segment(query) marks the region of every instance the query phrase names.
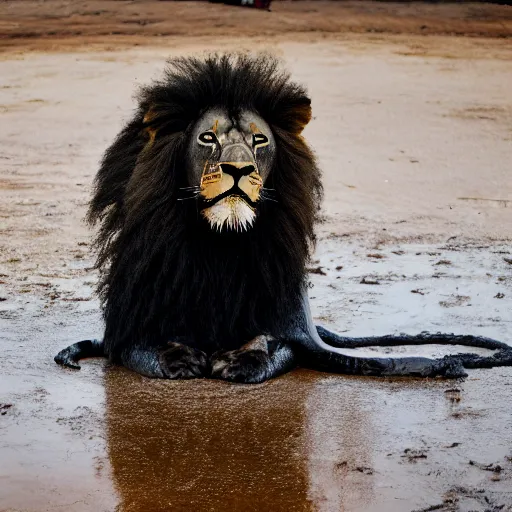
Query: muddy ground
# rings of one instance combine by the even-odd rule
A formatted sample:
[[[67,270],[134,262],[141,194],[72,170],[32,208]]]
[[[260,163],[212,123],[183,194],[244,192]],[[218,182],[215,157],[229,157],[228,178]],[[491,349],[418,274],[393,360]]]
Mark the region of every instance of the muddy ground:
[[[208,4],[153,2],[22,2],[1,3],[3,37],[0,79],[0,511],[259,511],[512,511],[512,368],[471,371],[468,379],[461,381],[351,378],[300,370],[263,385],[247,386],[208,381],[173,382],[148,380],[99,360],[85,362],[79,372],[66,371],[52,363],[57,350],[82,337],[101,336],[102,325],[94,286],[97,278],[89,248],[91,233],[82,221],[99,157],[132,111],[135,87],[161,74],[166,57],[214,49],[269,49],[282,57],[298,81],[308,84],[315,117],[304,133],[316,151],[323,170],[326,195],[315,260],[311,266],[311,297],[316,321],[351,334],[431,331],[469,332],[512,341],[512,166],[512,43],[500,31],[510,29],[510,7],[367,3],[277,2],[271,14]],[[135,19],[171,19],[188,26],[187,36],[142,34],[152,24],[139,23],[135,30],[119,20],[118,4]],[[50,34],[82,19],[85,4],[110,33]],[[352,15],[366,33],[348,33],[346,17],[333,18],[336,8]],[[218,21],[218,33],[195,22],[193,12]],[[414,26],[436,26],[441,35],[417,36]],[[255,31],[262,16],[273,26],[264,38]],[[369,19],[383,23],[382,33],[367,33]],[[289,25],[324,24],[324,28],[288,30]],[[428,346],[421,352],[437,356],[447,351]],[[447,36],[449,32],[481,34],[477,37]],[[370,15],[387,9],[389,17]],[[478,11],[477,22],[466,15]],[[84,31],[97,27],[84,22]]]

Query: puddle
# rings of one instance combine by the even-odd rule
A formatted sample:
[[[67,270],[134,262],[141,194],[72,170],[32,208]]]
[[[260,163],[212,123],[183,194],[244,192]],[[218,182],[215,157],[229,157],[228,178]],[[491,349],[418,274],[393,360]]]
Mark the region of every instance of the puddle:
[[[232,385],[208,380],[174,382],[149,380],[120,368],[111,368],[102,360],[87,360],[78,373],[55,366],[51,357],[70,341],[102,334],[97,302],[66,302],[65,297],[90,293],[91,275],[46,274],[45,281],[61,293],[46,310],[48,287],[31,287],[30,308],[10,300],[0,303],[1,310],[18,312],[16,318],[4,318],[0,346],[7,366],[2,375],[0,403],[10,405],[0,417],[0,510],[39,511],[43,501],[48,509],[121,511],[160,510],[327,511],[348,510],[408,512],[442,503],[447,492],[457,493],[462,481],[467,488],[463,497],[477,509],[481,494],[468,498],[476,488],[497,503],[509,503],[512,478],[511,449],[507,432],[511,421],[509,408],[502,405],[512,401],[512,368],[471,371],[467,381],[355,378],[297,370],[275,381],[255,386]],[[458,251],[423,245],[390,245],[380,249],[381,258],[368,258],[361,244],[321,239],[318,249],[318,264],[326,275],[313,273],[310,294],[317,321],[349,334],[368,335],[403,331],[413,333],[424,329],[469,332],[505,339],[510,327],[510,302],[493,298],[500,289],[506,297],[512,297],[510,281],[496,278],[508,275],[501,245]],[[414,354],[436,356],[457,352],[464,347],[427,346],[384,349],[365,349],[361,354],[392,353],[399,356]],[[472,298],[448,310],[439,303],[456,293]],[[500,464],[504,469],[498,476],[469,463],[470,459],[481,464]],[[451,261],[442,280],[432,277],[442,257]],[[365,275],[373,275],[381,285],[360,284]],[[423,295],[410,292],[421,288]]]

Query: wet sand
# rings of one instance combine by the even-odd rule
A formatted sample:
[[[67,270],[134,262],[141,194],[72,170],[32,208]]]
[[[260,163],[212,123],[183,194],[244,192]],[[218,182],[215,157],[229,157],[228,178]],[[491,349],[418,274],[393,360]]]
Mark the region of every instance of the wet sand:
[[[54,353],[70,342],[102,333],[88,229],[82,222],[92,179],[102,152],[131,113],[134,88],[160,75],[166,56],[205,50],[205,39],[190,37],[132,49],[74,51],[28,52],[26,47],[8,50],[0,63],[0,354],[0,512],[83,511],[255,510],[382,511],[442,510],[457,511],[512,510],[512,368],[472,371],[465,381],[350,378],[300,370],[263,385],[243,386],[205,380],[184,382],[152,381],[98,360],[86,361],[78,373],[55,366]],[[274,50],[311,93],[315,117],[304,133],[317,152],[324,174],[326,197],[315,260],[311,266],[311,297],[316,320],[343,332],[360,335],[425,330],[474,333],[512,341],[512,187],[511,172],[512,140],[512,49],[508,40],[383,35],[331,37],[324,41],[304,35],[265,43],[260,38],[238,41],[225,37],[212,45],[222,50],[239,47]],[[421,351],[435,356],[447,352],[428,346]]]

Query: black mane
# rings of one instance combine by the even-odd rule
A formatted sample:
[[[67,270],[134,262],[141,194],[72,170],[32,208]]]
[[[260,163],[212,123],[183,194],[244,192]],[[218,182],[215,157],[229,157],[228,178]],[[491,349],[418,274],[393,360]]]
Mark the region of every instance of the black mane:
[[[121,350],[134,345],[159,346],[171,335],[190,336],[206,350],[238,348],[242,342],[258,334],[279,332],[281,319],[289,316],[290,309],[295,307],[306,279],[305,267],[314,241],[314,223],[322,195],[320,173],[310,150],[300,134],[310,117],[310,101],[304,89],[291,81],[289,75],[279,70],[278,61],[266,55],[255,57],[238,54],[170,60],[163,80],[142,89],[137,112],[106,153],[96,179],[88,216],[90,223],[101,222],[96,244],[101,278],[99,289],[104,308],[106,349],[111,358],[117,359]],[[276,160],[266,186],[276,190],[278,203],[262,201],[256,222],[248,232],[234,234],[213,232],[199,214],[194,201],[177,201],[179,188],[186,185],[186,149],[191,128],[206,110],[215,106],[225,108],[233,117],[242,109],[253,109],[270,125],[276,141]]]

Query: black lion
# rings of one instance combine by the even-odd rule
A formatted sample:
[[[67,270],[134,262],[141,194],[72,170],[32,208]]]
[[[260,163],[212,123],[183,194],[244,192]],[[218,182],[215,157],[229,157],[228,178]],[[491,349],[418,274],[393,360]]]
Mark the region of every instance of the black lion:
[[[171,60],[163,80],[141,90],[137,112],[107,151],[97,176],[88,218],[91,223],[101,223],[96,245],[99,255],[97,264],[102,273],[99,290],[103,302],[106,327],[103,341],[85,340],[66,348],[55,358],[58,363],[77,369],[79,358],[105,355],[112,361],[149,377],[174,378],[212,377],[241,382],[260,382],[285,372],[298,365],[340,373],[372,375],[404,375],[461,377],[465,367],[495,366],[512,363],[512,349],[505,344],[475,336],[429,335],[350,339],[339,336],[313,324],[308,303],[306,266],[315,242],[314,225],[322,196],[321,176],[313,154],[300,133],[311,118],[310,100],[304,89],[279,69],[277,61],[269,56],[252,57],[240,54]],[[342,354],[338,347],[349,348],[373,345],[421,344],[449,343],[500,349],[489,358],[466,354],[435,360],[424,358],[358,358]]]

